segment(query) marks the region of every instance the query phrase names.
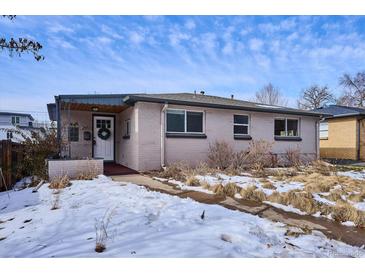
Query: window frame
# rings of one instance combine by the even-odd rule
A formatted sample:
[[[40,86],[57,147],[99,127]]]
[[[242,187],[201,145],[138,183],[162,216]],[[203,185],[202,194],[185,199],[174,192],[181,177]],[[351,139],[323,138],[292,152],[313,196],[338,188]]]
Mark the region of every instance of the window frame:
[[[204,111],[194,110],[185,109],[171,108],[167,108],[165,112],[165,133],[182,134],[205,134],[205,113]],[[169,110],[176,111],[184,111],[184,130],[183,132],[169,131],[168,132],[167,125],[167,121],[168,111],[171,111]],[[202,132],[188,132],[187,129],[187,112],[203,113],[202,114]]]
[[[320,140],[328,140],[329,132],[329,126],[328,128],[329,124],[328,121],[322,121],[324,122],[320,122],[319,125],[319,136]],[[327,129],[325,130],[321,130],[321,124],[327,124]],[[327,132],[327,136],[323,137],[321,137],[321,132]]]
[[[69,126],[68,129],[68,141],[71,142],[79,142],[80,140],[80,130],[79,126]],[[71,135],[71,129],[77,129],[77,140],[72,140]]]
[[[17,125],[20,124],[20,116],[11,116],[11,121],[13,125]],[[14,118],[14,123],[13,121]]]
[[[250,133],[251,117],[250,115],[245,113],[245,114],[234,113],[233,116],[233,135],[236,136],[250,136]],[[239,124],[234,122],[234,116],[247,116],[248,120],[248,124]],[[248,130],[247,129],[247,134],[234,133],[234,126],[247,126]]]
[[[279,137],[292,138],[296,138],[301,137],[300,122],[300,118],[284,117],[275,117],[274,120],[274,137]],[[285,134],[284,136],[280,135],[276,135],[275,132],[275,121],[278,120],[284,120],[285,122]],[[289,136],[288,134],[288,130],[287,125],[288,120],[296,120],[297,122],[297,135],[293,136]]]
[[[124,136],[130,136],[130,119],[126,119],[124,125],[125,123],[124,129],[125,133]]]
[[[8,140],[14,139],[13,138],[13,133],[14,132],[10,131],[5,132],[7,133],[7,137],[6,135],[7,139]]]

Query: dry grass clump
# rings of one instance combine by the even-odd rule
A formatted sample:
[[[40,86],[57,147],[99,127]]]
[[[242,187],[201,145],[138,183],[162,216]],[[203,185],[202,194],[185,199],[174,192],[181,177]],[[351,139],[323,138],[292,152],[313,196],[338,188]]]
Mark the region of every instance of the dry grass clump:
[[[244,188],[241,189],[240,194],[242,197],[242,199],[254,201],[258,201],[260,202],[266,200],[267,198],[265,194],[265,193],[258,189],[257,188],[255,185],[254,185]]]
[[[232,182],[225,184],[223,190],[225,195],[231,197],[235,197],[233,196],[241,190],[240,186],[239,188],[235,183],[230,183]]]
[[[211,190],[216,194],[221,196],[225,195],[224,188],[225,187],[221,184],[216,184],[212,186],[211,186],[210,190]]]
[[[347,198],[352,201],[355,202],[363,202],[365,198],[365,191],[362,191],[362,192],[354,194],[355,193],[350,194]]]
[[[319,211],[319,207],[318,203],[314,200],[312,195],[311,194],[306,192],[300,191],[291,190],[291,191],[283,193],[275,192],[277,191],[274,192],[269,196],[267,198],[269,201],[286,205],[291,205],[296,208],[309,214],[313,214]]]
[[[200,186],[201,184],[199,179],[193,176],[190,176],[186,181],[186,185],[191,186]]]
[[[307,171],[309,172],[313,172],[318,173],[325,176],[329,176],[334,173],[336,173],[336,167],[324,161],[320,160],[314,160],[316,161],[312,161],[311,165],[308,166]]]
[[[341,201],[343,201],[342,196],[343,195],[347,193],[345,192],[341,189],[335,189],[337,190],[332,190],[329,195],[324,197],[324,198],[334,202]]]
[[[70,186],[71,185],[70,180],[67,174],[62,176],[58,176],[53,178],[50,183],[49,186],[50,189],[62,189]]]
[[[268,189],[276,189],[276,188],[271,181],[270,181],[266,179],[260,179],[261,185],[263,188]]]
[[[92,180],[97,177],[97,167],[95,163],[93,163],[89,160],[88,159],[87,168],[85,171],[80,172],[76,178],[78,180]]]
[[[186,178],[186,170],[188,170],[188,166],[181,162],[177,162],[168,166],[162,171],[157,174],[158,177],[166,178],[168,179],[172,179],[170,178],[180,181],[184,181]]]
[[[336,203],[336,206],[332,207],[332,215],[333,219],[339,222],[351,221],[355,223],[356,226],[361,227],[365,227],[365,213],[361,211],[358,210],[354,207],[348,203],[340,202]]]

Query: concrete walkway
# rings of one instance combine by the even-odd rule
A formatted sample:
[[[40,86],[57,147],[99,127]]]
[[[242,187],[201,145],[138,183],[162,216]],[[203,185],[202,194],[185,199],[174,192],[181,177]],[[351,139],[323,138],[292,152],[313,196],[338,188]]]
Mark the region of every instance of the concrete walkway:
[[[212,204],[217,204],[232,210],[237,210],[259,216],[276,222],[280,222],[291,226],[295,226],[303,229],[318,230],[324,233],[327,237],[341,241],[351,245],[360,246],[365,245],[365,229],[361,229],[342,225],[336,222],[323,218],[318,218],[308,215],[301,215],[284,211],[266,204],[238,199],[195,191],[189,190],[182,190],[173,185],[156,181],[149,177],[137,174],[130,175],[112,176],[111,177],[114,181],[123,182],[128,182],[143,186],[151,190],[177,196],[181,198],[190,198],[201,203]]]

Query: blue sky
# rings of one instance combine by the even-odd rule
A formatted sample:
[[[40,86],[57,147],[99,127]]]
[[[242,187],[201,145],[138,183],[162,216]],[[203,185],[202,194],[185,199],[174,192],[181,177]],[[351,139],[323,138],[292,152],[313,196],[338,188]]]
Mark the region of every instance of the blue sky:
[[[111,16],[18,16],[13,22],[0,17],[0,36],[11,37],[25,36],[36,39],[43,44],[44,61],[36,62],[31,55],[9,57],[7,51],[0,52],[0,110],[17,110],[46,111],[46,103],[53,101],[53,96],[57,94],[145,92],[172,92],[204,90],[209,94],[224,96],[234,95],[240,99],[252,99],[256,91],[269,82],[277,86],[288,99],[291,106],[295,106],[300,91],[312,84],[328,85],[335,93],[339,93],[338,78],[344,73],[354,73],[365,70],[365,17],[310,16]]]

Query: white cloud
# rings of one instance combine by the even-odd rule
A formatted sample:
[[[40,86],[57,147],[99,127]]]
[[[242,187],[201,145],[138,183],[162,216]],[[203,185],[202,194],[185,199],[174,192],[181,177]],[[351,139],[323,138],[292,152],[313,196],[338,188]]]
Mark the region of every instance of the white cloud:
[[[101,27],[101,31],[106,34],[114,38],[115,39],[123,39],[124,37],[114,30],[108,26],[103,24]]]
[[[229,55],[233,53],[233,46],[231,42],[227,42],[229,43],[226,43],[222,50],[223,53],[227,55]]]
[[[107,37],[103,36],[97,38],[98,42],[102,43],[103,44],[110,44],[113,40]]]
[[[143,42],[145,39],[144,35],[142,33],[134,31],[132,31],[131,33],[130,31],[129,37],[130,41],[135,44],[139,44]]]
[[[196,26],[195,22],[193,21],[195,20],[190,19],[185,23],[185,27],[189,30],[191,30],[195,28]]]
[[[179,31],[177,30],[172,30],[169,36],[170,43],[172,46],[176,46],[180,45],[180,42],[186,40],[190,39],[190,35]]]
[[[69,27],[66,27],[58,23],[55,23],[53,24],[48,27],[48,31],[52,33],[61,33],[59,32],[68,33],[73,33],[74,31],[75,30]]]
[[[262,47],[264,43],[262,40],[256,38],[252,38],[251,40],[250,38],[249,45],[250,49],[254,51],[258,51],[261,50]]]

